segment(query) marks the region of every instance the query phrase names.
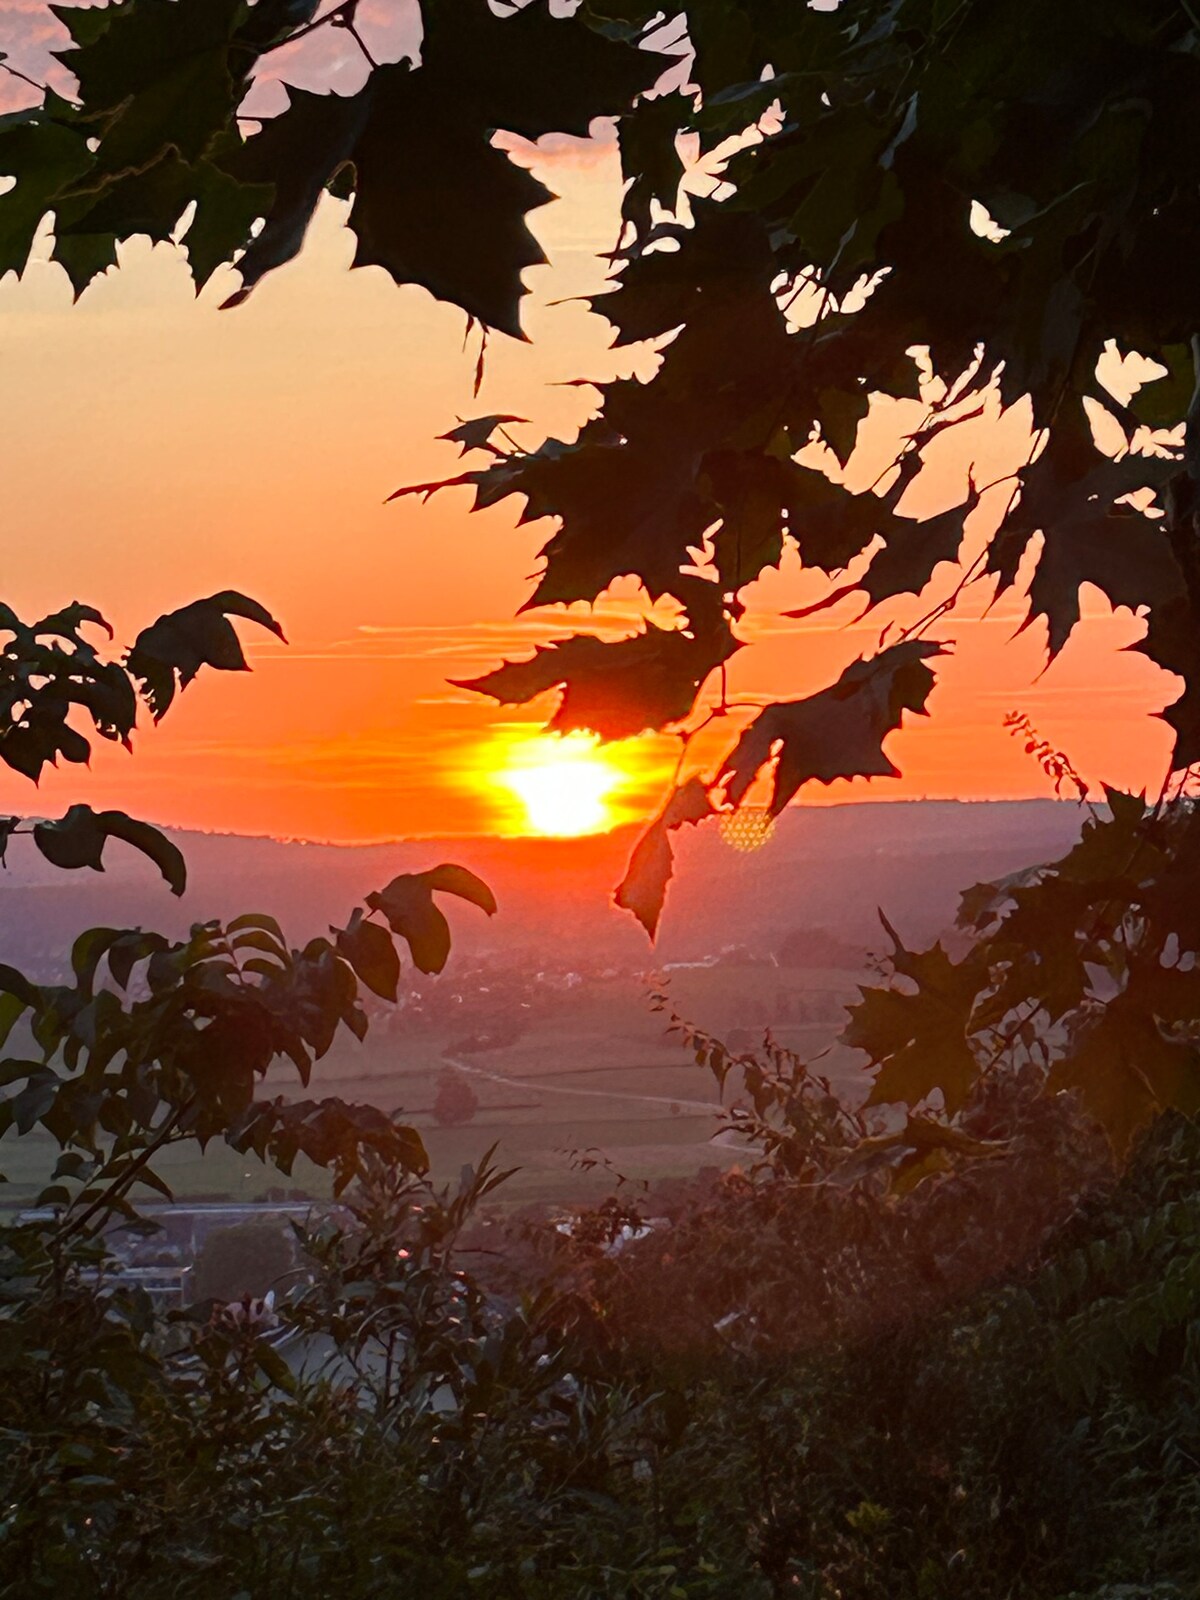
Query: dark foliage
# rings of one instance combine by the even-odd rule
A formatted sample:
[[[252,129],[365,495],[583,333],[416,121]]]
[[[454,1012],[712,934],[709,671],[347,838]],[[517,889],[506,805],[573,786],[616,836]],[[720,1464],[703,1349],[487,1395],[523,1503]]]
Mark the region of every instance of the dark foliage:
[[[453,1194],[369,1161],[348,1206],[300,1233],[307,1271],[275,1308],[209,1305],[163,1320],[141,1294],[104,1281],[98,1243],[63,1245],[41,1224],[6,1234],[3,1261],[3,1593],[147,1597],[393,1595],[569,1600],[802,1594],[813,1600],[938,1600],[1035,1596],[1187,1595],[1199,1561],[1194,1467],[1200,1399],[1195,1343],[1200,1136],[1184,1118],[1162,1123],[1118,1180],[1068,1104],[1037,1099],[1019,1079],[995,1085],[974,1104],[975,1147],[948,1146],[948,1168],[906,1193],[876,1164],[845,1172],[853,1125],[794,1064],[771,1050],[739,1060],[752,1108],[734,1123],[757,1138],[746,1173],[675,1200],[648,1236],[614,1249],[640,1216],[622,1192],[564,1232],[528,1228],[554,1286],[536,1292],[529,1254],[509,1270],[530,1292],[499,1290],[495,1225],[465,1233],[503,1176],[485,1161]],[[467,1267],[483,1237],[487,1277]]]
[[[967,896],[959,935],[923,953],[892,937],[886,985],[866,989],[847,1033],[878,1068],[867,1108],[850,1112],[804,1062],[774,1048],[741,1056],[692,1033],[693,1046],[729,1089],[748,1168],[689,1198],[649,1232],[626,1196],[544,1238],[554,1286],[507,1299],[460,1265],[463,1228],[501,1176],[486,1162],[453,1193],[434,1190],[415,1130],[371,1108],[259,1096],[270,1064],[288,1058],[304,1083],[340,1029],[365,1030],[361,991],[395,996],[403,941],[419,971],[440,972],[450,949],[438,892],[496,910],[486,886],[450,864],[393,880],[326,938],[294,950],[270,919],[245,915],[175,943],[143,930],[92,929],[75,944],[69,984],[0,972],[0,1030],[27,1029],[31,1058],[3,1060],[0,1135],[47,1129],[63,1152],[39,1212],[0,1233],[0,1580],[11,1595],[204,1596],[774,1597],[879,1600],[1193,1594],[1200,1567],[1196,1073],[1199,832],[1186,785],[1199,753],[1200,173],[1194,136],[1200,29],[1178,0],[846,1],[831,9],[773,0],[689,0],[673,29],[649,0],[586,0],[567,18],[540,1],[499,14],[481,0],[423,0],[421,61],[377,64],[350,98],[290,90],[286,109],[251,132],[239,111],[262,57],[315,26],[357,33],[355,0],[123,0],[61,11],[78,90],[0,119],[0,271],[23,270],[43,217],[54,215],[53,255],[81,293],[131,235],[182,239],[197,283],[233,262],[246,294],[298,251],[322,193],[347,199],[357,258],[517,336],[523,270],[542,259],[526,218],[550,196],[493,138],[586,133],[594,117],[614,116],[627,190],[610,291],[595,300],[620,345],[655,342],[655,377],[610,383],[579,437],[518,449],[496,415],[464,421],[446,437],[488,458],[451,479],[484,506],[521,496],[524,519],[554,518],[531,605],[595,602],[617,578],[678,602],[678,625],[611,642],[575,637],[473,682],[505,704],[560,689],[556,725],[613,737],[664,726],[684,737],[733,712],[723,688],[749,586],[789,551],[871,608],[924,592],[993,488],[1005,499],[960,585],[821,692],[761,708],[709,774],[681,770],[617,894],[653,934],[673,867],[672,833],[769,789],[776,812],[812,782],[892,773],[886,739],[931,696],[937,622],[974,581],[1007,591],[1032,556],[1028,611],[1058,652],[1079,620],[1082,585],[1147,615],[1142,652],[1178,677],[1172,772],[1157,803],[1111,792],[1070,856]],[[309,1272],[280,1313],[295,1350],[324,1364],[298,1374],[252,1305],[163,1317],[117,1274],[108,1246],[164,1146],[220,1138],[287,1171],[301,1153],[329,1170],[347,1201],[302,1238]],[[160,618],[115,662],[90,641],[104,619],[82,604],[28,626],[4,612],[0,759],[34,781],[47,762],[87,760],[92,736],[129,743],[141,701],[157,719],[201,668],[246,668],[233,617],[281,630],[257,602],[227,591]],[[906,510],[934,439],[991,404],[1032,412],[1029,459],[1005,486],[965,473],[957,508],[922,522]],[[160,833],[122,814],[77,806],[31,832],[50,862],[99,869],[111,838],[145,851],[178,893],[184,865]],[[841,480],[875,396],[914,403],[889,469],[858,495]],[[685,141],[726,157],[721,191],[681,202]],[[1111,382],[1113,352],[1144,357],[1139,384]],[[679,49],[690,55],[683,88],[659,83]],[[1074,770],[1029,734],[1057,784]],[[1091,425],[1102,413],[1121,441],[1109,455]]]

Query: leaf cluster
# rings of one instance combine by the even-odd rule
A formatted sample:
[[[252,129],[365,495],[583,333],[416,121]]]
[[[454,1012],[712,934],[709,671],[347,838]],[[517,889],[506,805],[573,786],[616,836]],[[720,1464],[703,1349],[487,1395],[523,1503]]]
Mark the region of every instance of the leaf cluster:
[[[1200,747],[1194,695],[1196,617],[1192,558],[1197,480],[1191,342],[1197,329],[1195,174],[1180,139],[1200,71],[1200,38],[1186,8],[1118,0],[1095,9],[944,7],[926,0],[832,8],[744,6],[701,0],[685,8],[685,38],[694,53],[686,89],[644,97],[619,119],[625,220],[610,290],[592,302],[623,345],[654,340],[660,361],[652,379],[600,384],[601,410],[575,439],[500,455],[447,481],[474,488],[477,507],[519,494],[525,519],[557,517],[531,604],[596,601],[618,577],[639,578],[651,600],[673,595],[691,615],[697,561],[725,630],[718,649],[685,651],[678,634],[652,631],[608,645],[573,639],[471,684],[507,703],[560,684],[559,721],[610,735],[644,726],[692,729],[708,678],[737,649],[743,590],[791,549],[805,566],[845,577],[824,603],[859,593],[868,609],[924,591],[941,563],[955,561],[983,490],[970,473],[955,508],[921,520],[906,510],[935,438],[978,415],[985,401],[1032,406],[1031,451],[968,578],[1011,589],[1027,554],[1037,548],[1026,623],[1044,619],[1054,655],[1080,619],[1080,588],[1093,584],[1115,605],[1148,610],[1147,654],[1186,682],[1167,719],[1176,732],[1175,768],[1187,767]],[[849,674],[799,714],[786,701],[759,716],[724,762],[732,799],[740,799],[767,758],[777,761],[772,810],[788,802],[806,779],[894,772],[877,745],[856,749],[834,708],[865,662]],[[842,478],[872,404],[918,400],[925,416],[897,437],[894,467],[858,494]],[[681,200],[681,148],[723,153],[719,194]],[[646,38],[658,24],[651,6],[583,6],[584,19]],[[1143,361],[1132,395],[1112,378],[1113,358],[1137,352]],[[1098,418],[1122,442],[1099,446]],[[820,753],[791,764],[797,742]],[[808,448],[815,436],[828,450],[821,465]],[[917,649],[925,624],[896,648]]]
[[[528,212],[551,198],[548,189],[492,143],[498,129],[533,140],[550,133],[586,135],[593,118],[617,113],[658,77],[662,62],[625,41],[553,16],[543,0],[501,17],[482,0],[425,0],[420,62],[374,63],[360,92],[346,96],[289,88],[287,108],[265,122],[239,114],[265,56],[321,25],[354,29],[354,4],[338,6],[316,19],[316,0],[116,0],[103,8],[51,7],[73,42],[57,54],[79,83],[74,101],[48,91],[41,106],[0,119],[0,169],[18,180],[0,207],[0,272],[24,270],[40,221],[54,213],[53,258],[67,270],[78,294],[117,259],[117,244],[135,234],[166,241],[189,219],[180,239],[198,289],[221,264],[237,262],[243,285],[228,303],[237,304],[266,274],[298,253],[317,205],[327,189],[352,200],[349,223],[357,239],[355,265],[383,267],[398,283],[418,283],[485,324],[518,336],[522,270],[545,260],[525,221]]]
[[[489,890],[463,868],[444,865],[423,874],[402,874],[355,912],[347,926],[292,949],[271,917],[251,915],[196,926],[183,942],[137,929],[92,928],[74,942],[71,984],[36,986],[13,968],[0,969],[0,1024],[6,1039],[19,1022],[34,1041],[35,1059],[6,1059],[1,1070],[9,1093],[0,1103],[0,1138],[42,1126],[65,1152],[43,1203],[62,1207],[67,1231],[103,1224],[115,1209],[132,1216],[126,1195],[138,1184],[170,1196],[153,1160],[169,1144],[218,1138],[289,1173],[300,1155],[331,1171],[338,1192],[359,1175],[368,1152],[388,1158],[402,1171],[425,1171],[429,1161],[414,1129],[376,1109],[327,1098],[320,1101],[260,1097],[261,1081],[277,1059],[292,1063],[304,1087],[343,1026],[361,1040],[368,1028],[362,989],[395,1001],[402,963],[393,938],[403,938],[419,971],[441,970],[449,944],[449,927],[432,896],[448,892],[495,911]]]
[[[1109,790],[1107,813],[1088,817],[1078,844],[1060,861],[1016,874],[1000,883],[979,885],[964,894],[958,922],[968,944],[956,957],[941,943],[924,952],[909,951],[891,927],[890,985],[865,989],[842,1037],[879,1066],[870,1099],[918,1106],[935,1097],[950,1114],[960,1110],[980,1078],[1019,1060],[1041,1075],[1050,1093],[1072,1093],[1104,1130],[1117,1154],[1125,1154],[1138,1130],[1168,1109],[1192,1114],[1199,1108],[1196,1021],[1200,1013],[1199,931],[1194,901],[1200,837],[1195,806],[1189,799],[1151,808],[1140,798]]]
[[[252,620],[283,639],[281,627],[259,603],[228,590],[165,615],[141,632],[122,660],[105,659],[83,629],[100,628],[113,638],[112,628],[96,609],[76,602],[33,623],[23,623],[7,605],[0,608],[0,631],[6,636],[0,651],[0,757],[11,769],[36,782],[45,766],[61,759],[78,764],[90,760],[92,734],[130,749],[141,697],[157,720],[166,712],[178,688],[186,687],[205,664],[219,670],[248,670],[230,615]]]

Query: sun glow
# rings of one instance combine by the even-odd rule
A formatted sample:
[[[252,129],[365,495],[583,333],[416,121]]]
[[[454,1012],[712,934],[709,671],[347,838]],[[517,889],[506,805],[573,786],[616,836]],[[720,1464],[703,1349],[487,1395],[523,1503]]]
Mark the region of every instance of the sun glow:
[[[629,782],[629,776],[612,752],[584,733],[564,736],[535,736],[512,744],[504,752],[503,764],[493,770],[490,780],[513,796],[520,805],[526,830],[537,834],[565,837],[601,832],[615,825],[621,818],[612,801],[617,792]]]

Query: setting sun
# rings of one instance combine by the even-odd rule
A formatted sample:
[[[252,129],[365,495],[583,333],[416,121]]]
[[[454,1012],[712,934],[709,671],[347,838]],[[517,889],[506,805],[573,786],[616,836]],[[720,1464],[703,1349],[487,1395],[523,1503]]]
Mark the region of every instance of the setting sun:
[[[608,750],[586,734],[536,736],[512,745],[505,753],[503,766],[494,772],[493,781],[510,792],[519,801],[527,830],[543,835],[574,836],[604,831],[619,820],[610,800],[629,777]]]

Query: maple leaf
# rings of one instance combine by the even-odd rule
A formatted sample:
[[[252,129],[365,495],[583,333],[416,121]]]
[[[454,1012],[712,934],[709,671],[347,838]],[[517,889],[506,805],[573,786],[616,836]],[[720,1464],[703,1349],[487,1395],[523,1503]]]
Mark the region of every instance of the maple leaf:
[[[1044,615],[1047,620],[1050,656],[1057,655],[1081,617],[1079,590],[1085,582],[1099,587],[1114,607],[1161,606],[1182,589],[1182,578],[1161,525],[1129,507],[1117,507],[1106,514],[1088,516],[1085,510],[1046,531],[1045,546],[1029,588],[1030,612],[1026,623]]]
[[[546,259],[527,225],[526,214],[553,198],[549,190],[491,142],[498,129],[535,139],[551,131],[586,134],[593,117],[618,112],[661,74],[663,58],[599,36],[571,18],[554,18],[540,0],[507,17],[497,16],[483,0],[426,4],[420,67],[391,63],[374,69],[364,88],[355,96],[315,95],[289,88],[289,107],[249,141],[235,171],[246,181],[274,183],[276,194],[262,232],[240,261],[244,296],[266,272],[297,254],[322,191],[345,166],[353,169],[351,228],[358,238],[355,266],[381,266],[399,283],[417,283],[486,324],[519,338],[523,270]]]
[[[1129,402],[1129,411],[1137,421],[1152,428],[1173,428],[1184,418],[1195,389],[1196,378],[1191,348],[1185,342],[1169,346],[1159,354],[1166,370],[1157,377],[1144,382]]]
[[[1065,879],[1107,893],[1134,871],[1139,878],[1164,867],[1165,859],[1152,807],[1147,807],[1145,795],[1125,794],[1106,785],[1104,791],[1109,813],[1108,818],[1090,817],[1085,820],[1079,841],[1054,868]]]
[[[1054,872],[1029,885],[1013,886],[1010,906],[988,947],[1000,976],[994,990],[980,1001],[972,1021],[976,1031],[1000,1025],[1021,1005],[1036,997],[1040,1010],[1054,1023],[1082,1004],[1091,988],[1085,960],[1091,953],[1080,937],[1097,897]]]
[[[643,97],[632,111],[620,120],[618,130],[622,175],[626,188],[622,206],[622,215],[641,232],[648,232],[652,222],[652,203],[656,202],[667,211],[675,211],[685,170],[678,148],[677,135],[687,119],[690,103],[677,93],[653,98]]]
[[[1100,1124],[1118,1159],[1126,1155],[1137,1133],[1170,1106],[1192,1117],[1200,1108],[1200,1077],[1196,1070],[1194,1044],[1167,1038],[1153,1013],[1140,1004],[1136,993],[1128,992],[1117,997],[1081,1026],[1067,1055],[1050,1071],[1049,1086],[1055,1092],[1074,1090],[1085,1110]],[[1198,996],[1193,991],[1191,1016]]]
[[[506,15],[497,14],[485,0],[426,0],[422,7],[425,29],[421,50],[422,66],[456,102],[460,115],[490,130],[505,129],[532,141],[552,132],[587,137],[596,118],[624,111],[637,95],[655,86],[670,58],[553,14],[549,0],[535,0]]]
[[[740,646],[723,621],[697,634],[650,624],[645,630],[626,639],[610,642],[582,635],[537,649],[530,661],[506,663],[491,672],[472,680],[452,680],[455,685],[488,695],[504,704],[525,703],[552,688],[562,688],[561,700],[548,726],[559,733],[585,728],[607,739],[623,739],[685,719],[691,712],[697,693],[711,671],[734,654]]]
[[[921,464],[916,452],[910,452],[901,460],[899,477],[883,496],[871,492],[853,493],[818,470],[789,463],[794,469],[788,526],[805,564],[830,573],[844,568],[879,535],[885,535],[891,544],[898,521],[893,509]]]
[[[972,480],[966,502],[923,521],[894,516],[887,526],[885,547],[875,554],[857,586],[866,592],[873,606],[893,596],[905,593],[921,594],[939,564],[956,560],[963,536],[964,522],[978,503],[979,495]]]
[[[230,49],[245,10],[241,0],[117,0],[112,5],[83,12],[71,5],[51,8],[72,34],[73,44],[56,55],[78,80],[80,97],[99,135],[92,184],[108,176],[144,169],[172,148],[187,162],[199,159],[232,118],[241,89],[230,70]]]
[[[790,464],[759,452],[710,452],[703,461],[703,481],[722,522],[712,535],[713,562],[724,589],[735,592],[755,579],[769,566],[778,566],[784,552],[791,484]]]
[[[1085,582],[1099,586],[1113,605],[1157,607],[1183,591],[1183,577],[1163,524],[1123,502],[1123,497],[1143,488],[1159,488],[1174,467],[1171,462],[1128,453],[1114,460],[1096,450],[1081,405],[1052,429],[1044,451],[1019,474],[1021,498],[989,551],[988,570],[1000,576],[1000,593],[1015,582],[1020,561],[1035,531],[1043,535],[1043,547],[1029,590],[1030,607],[1023,627],[1043,616],[1047,619],[1049,655],[1057,655],[1080,618],[1079,589]]]
[[[890,647],[874,658],[855,661],[830,688],[806,699],[769,705],[752,721],[726,759],[717,780],[735,805],[740,802],[768,761],[778,753],[769,812],[777,816],[804,783],[814,779],[827,784],[838,778],[898,775],[898,770],[882,750],[883,738],[900,726],[904,710],[925,714],[925,703],[935,679],[927,660],[945,653],[940,644],[912,639]]]
[[[502,457],[506,454],[491,443],[492,436],[500,429],[509,424],[524,423],[527,419],[511,414],[498,413],[460,421],[456,427],[437,437],[443,440],[459,444],[461,456],[473,450],[487,450]]]
[[[689,549],[700,544],[715,515],[715,507],[701,492],[697,481],[703,453],[697,440],[684,444],[680,433],[667,444],[651,437],[623,444],[583,437],[577,447],[532,456],[503,488],[503,493],[522,492],[529,501],[522,522],[549,513],[562,517],[561,525],[540,552],[546,564],[527,606],[595,600],[619,576],[637,572],[653,600],[672,591]]]
[[[527,213],[553,199],[551,191],[489,142],[494,125],[476,123],[426,65],[414,72],[402,66],[380,68],[372,77],[370,112],[354,150],[355,196],[348,223],[358,238],[354,266],[383,266],[398,283],[417,283],[488,325],[521,339],[518,305],[524,290],[521,273],[547,259],[525,221]]]
[[[370,86],[354,96],[314,93],[288,85],[286,110],[269,119],[231,160],[231,171],[245,183],[270,187],[274,196],[264,211],[264,226],[237,263],[243,289],[225,304],[230,305],[242,301],[265,274],[298,254],[320,197],[335,176],[350,159],[370,111]]]
[[[25,268],[39,224],[61,191],[89,170],[93,160],[85,129],[77,125],[73,108],[51,92],[39,111],[14,113],[0,118],[0,174],[16,178],[14,186],[0,198],[0,276],[11,270],[21,273]]]
[[[758,576],[766,565],[778,565],[785,535],[794,541],[805,565],[831,573],[845,567],[881,533],[892,537],[897,524],[906,525],[892,510],[920,463],[915,456],[906,457],[900,479],[884,496],[854,493],[819,470],[767,450],[736,455],[730,452],[706,455],[703,466],[715,505],[722,517],[722,526],[714,537],[715,560],[723,578],[743,584]]]
[[[851,1048],[863,1050],[879,1069],[867,1101],[871,1104],[902,1102],[915,1107],[939,1089],[948,1113],[960,1109],[977,1077],[978,1067],[968,1034],[982,976],[979,957],[973,952],[956,965],[940,944],[925,952],[908,951],[886,918],[880,917],[893,942],[892,964],[896,972],[913,984],[913,993],[889,988],[865,988],[858,1003],[848,1008],[851,1017],[840,1038]]]
[[[593,600],[621,575],[638,575],[652,598],[679,591],[680,573],[694,563],[691,554],[728,514],[731,530],[722,536],[722,552],[737,544],[737,518],[751,520],[742,549],[762,548],[763,563],[778,559],[778,542],[789,504],[809,495],[833,499],[837,491],[824,477],[778,456],[789,454],[793,379],[802,362],[772,292],[774,268],[768,242],[754,220],[725,213],[715,204],[695,201],[695,228],[684,231],[678,257],[654,251],[631,263],[634,300],[644,272],[666,293],[664,319],[678,328],[652,385],[629,379],[605,386],[603,416],[589,423],[571,445],[554,439],[525,457],[500,461],[475,479],[478,507],[518,493],[527,499],[521,521],[556,515],[562,523],[541,551],[546,567],[528,605]],[[735,575],[746,582],[758,573],[744,560]],[[762,488],[751,494],[747,486],[754,472],[761,474]],[[763,526],[774,520],[775,530],[763,544]],[[619,303],[631,291],[623,276]],[[804,414],[801,443],[812,419]]]
[[[115,264],[117,242],[141,233],[158,242],[171,238],[179,219],[191,205],[197,210],[188,232],[188,256],[198,286],[248,241],[253,224],[270,203],[270,190],[241,184],[224,165],[242,143],[233,119],[263,40],[250,37],[269,9],[257,5],[248,21],[241,0],[118,0],[106,7],[53,7],[75,42],[58,56],[78,78],[81,104],[75,105],[48,89],[41,107],[17,115],[25,131],[17,138],[0,137],[0,162],[6,145],[19,159],[24,179],[13,194],[0,198],[0,264],[23,269],[33,228],[49,210],[56,217],[52,258],[66,270],[78,297],[95,276]]]
[[[1172,770],[1179,771],[1200,761],[1200,632],[1196,599],[1200,599],[1200,586],[1194,582],[1189,587],[1198,591],[1196,596],[1180,595],[1154,607],[1148,617],[1146,637],[1132,647],[1161,667],[1180,676],[1184,683],[1183,691],[1160,715],[1174,731],[1176,736],[1171,759]]]
[[[1146,890],[1145,902],[1152,921],[1168,935],[1174,934],[1182,952],[1200,951],[1200,811],[1190,807],[1175,816],[1175,834],[1166,855],[1168,866]]]
[[[115,258],[115,243],[139,233],[155,242],[174,240],[180,219],[191,205],[196,209],[182,240],[197,289],[203,286],[216,269],[249,241],[255,221],[269,208],[273,191],[269,186],[239,182],[221,163],[236,144],[226,134],[215,141],[211,156],[190,164],[170,150],[148,168],[110,180],[96,195],[85,195],[61,202],[56,214],[53,255],[71,277],[77,292]]]
[[[623,879],[614,893],[614,903],[635,915],[650,937],[654,938],[664,905],[667,887],[674,870],[674,853],[670,834],[684,824],[694,825],[715,814],[706,786],[700,778],[693,777],[674,791],[662,810],[636,844]]]

